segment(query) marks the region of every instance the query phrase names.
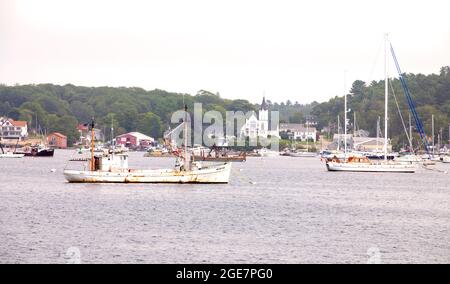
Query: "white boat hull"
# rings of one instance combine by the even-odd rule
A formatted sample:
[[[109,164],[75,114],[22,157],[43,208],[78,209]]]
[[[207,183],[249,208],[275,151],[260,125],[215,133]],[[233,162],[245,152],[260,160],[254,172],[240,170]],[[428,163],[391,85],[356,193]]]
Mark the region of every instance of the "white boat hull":
[[[289,156],[292,157],[308,157],[312,158],[317,157],[317,154],[312,152],[298,152],[296,153],[290,153]]]
[[[444,163],[450,163],[450,157],[446,156],[445,156],[442,161]]]
[[[22,154],[7,153],[5,154],[0,154],[0,158],[22,158],[26,155]]]
[[[65,170],[64,175],[67,181],[73,183],[228,183],[231,172],[231,162],[218,165],[213,165],[189,171],[180,171],[173,169],[147,170],[127,170],[111,172],[105,171],[87,171]]]
[[[343,163],[331,162],[327,162],[326,164],[328,171],[354,172],[373,172],[396,173],[414,173],[417,169],[415,165],[411,164],[386,163],[370,164]]]

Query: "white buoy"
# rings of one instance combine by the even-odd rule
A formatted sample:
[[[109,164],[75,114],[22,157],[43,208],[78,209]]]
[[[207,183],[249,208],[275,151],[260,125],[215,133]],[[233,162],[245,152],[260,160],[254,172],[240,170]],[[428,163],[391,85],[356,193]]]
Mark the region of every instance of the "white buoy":
[[[53,173],[56,172],[56,169],[53,168],[49,171]]]

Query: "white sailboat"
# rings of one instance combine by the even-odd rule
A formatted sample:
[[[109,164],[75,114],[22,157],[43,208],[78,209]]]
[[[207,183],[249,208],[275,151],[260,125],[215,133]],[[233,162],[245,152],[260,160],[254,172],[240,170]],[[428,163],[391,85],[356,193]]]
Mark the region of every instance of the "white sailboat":
[[[387,60],[387,49],[388,37],[386,34],[385,41],[385,130],[384,153],[384,161],[372,161],[365,157],[350,157],[343,161],[335,159],[326,162],[327,171],[363,172],[379,172],[402,173],[414,173],[416,170],[416,166],[412,163],[401,163],[388,160],[388,83]],[[346,107],[345,111],[347,114],[347,106]]]
[[[89,170],[77,171],[79,170],[64,170],[64,176],[68,182],[77,183],[228,183],[230,178],[231,170],[231,164],[230,162],[204,166],[199,162],[193,161],[193,157],[187,152],[187,114],[184,122],[185,132],[184,155],[179,158],[184,162],[182,164],[178,158],[174,168],[164,169],[133,169],[128,167],[128,156],[126,153],[116,154],[114,148],[110,151],[100,156],[94,156],[94,132],[92,131],[92,140],[91,157],[89,166]],[[91,128],[93,129],[94,122],[92,122]]]

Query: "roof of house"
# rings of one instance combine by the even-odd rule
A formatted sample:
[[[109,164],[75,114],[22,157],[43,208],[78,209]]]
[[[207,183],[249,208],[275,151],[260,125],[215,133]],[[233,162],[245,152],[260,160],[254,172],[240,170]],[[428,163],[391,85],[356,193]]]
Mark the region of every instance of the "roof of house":
[[[77,126],[77,130],[87,131],[89,129],[88,125],[82,124],[78,124]]]
[[[20,127],[25,127],[27,126],[27,122],[25,121],[15,121],[11,119],[10,121],[13,126]]]
[[[128,135],[136,137],[139,140],[147,140],[154,141],[154,138],[148,136],[144,134],[137,132],[128,132],[130,133],[126,133],[118,136],[116,137],[130,136]]]
[[[0,124],[4,124],[4,123],[8,122],[12,125],[18,127],[25,127],[27,126],[27,122],[25,121],[16,121],[12,119],[9,119],[4,117],[0,117]]]
[[[65,138],[65,139],[68,137],[58,132],[54,132],[48,135],[49,136],[57,136],[61,138]]]
[[[280,126],[280,131],[284,131],[299,132],[315,132],[317,131],[315,127],[307,127],[303,124],[284,123],[281,123]]]
[[[379,137],[378,142],[376,137],[353,137],[353,143],[357,145],[377,145],[377,144],[381,146],[382,145],[384,144],[384,138]]]

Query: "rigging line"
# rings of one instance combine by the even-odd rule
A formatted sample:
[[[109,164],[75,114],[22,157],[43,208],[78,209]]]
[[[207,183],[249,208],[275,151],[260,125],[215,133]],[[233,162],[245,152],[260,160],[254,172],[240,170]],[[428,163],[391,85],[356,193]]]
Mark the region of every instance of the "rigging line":
[[[378,59],[379,59],[382,47],[384,40],[384,36],[381,41],[380,39],[380,43],[375,57],[373,61],[371,71],[370,71],[367,83],[370,84],[370,83],[373,78],[373,74],[375,70],[377,63]]]
[[[394,90],[393,85],[391,80],[389,80],[390,85],[391,89],[392,92],[394,97],[398,112],[402,122],[403,127],[409,143],[411,146],[411,139],[413,139],[409,136],[407,128],[403,118],[402,112],[401,112],[397,98]]]

